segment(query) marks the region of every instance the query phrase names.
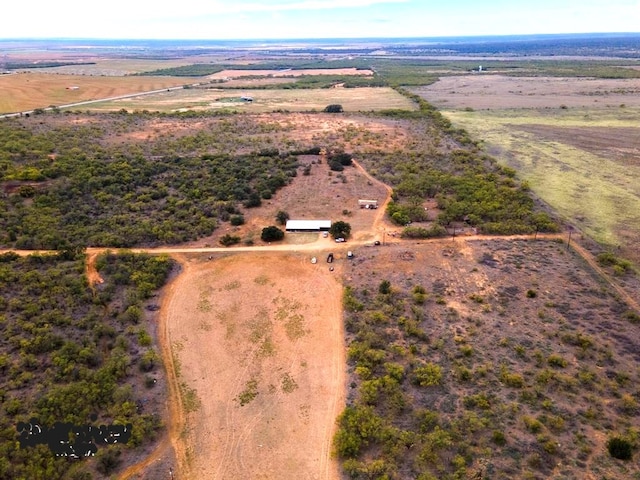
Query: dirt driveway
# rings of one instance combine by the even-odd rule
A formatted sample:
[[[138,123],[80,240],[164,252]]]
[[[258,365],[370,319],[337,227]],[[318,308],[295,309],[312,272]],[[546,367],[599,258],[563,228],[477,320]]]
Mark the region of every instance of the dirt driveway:
[[[314,265],[310,260],[313,253],[260,252],[218,255],[210,261],[205,254],[187,256],[168,306],[168,332],[185,410],[189,412],[183,438],[186,445],[186,464],[177,478],[218,479],[340,479],[338,463],[330,457],[335,420],[345,403],[345,359],[341,312],[340,258],[335,261],[335,271],[331,272],[324,256]]]

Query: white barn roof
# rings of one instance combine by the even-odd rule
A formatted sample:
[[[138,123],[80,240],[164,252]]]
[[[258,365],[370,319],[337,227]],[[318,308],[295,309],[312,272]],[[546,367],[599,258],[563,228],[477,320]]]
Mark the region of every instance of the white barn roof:
[[[286,223],[286,231],[318,231],[329,230],[331,226],[331,220],[288,220]]]

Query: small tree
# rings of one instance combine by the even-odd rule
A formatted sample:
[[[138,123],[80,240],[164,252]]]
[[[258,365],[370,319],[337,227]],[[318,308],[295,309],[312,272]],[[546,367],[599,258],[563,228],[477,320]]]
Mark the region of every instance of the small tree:
[[[277,241],[284,239],[284,232],[275,226],[264,227],[261,234],[261,239],[266,242]]]
[[[349,238],[351,231],[351,226],[349,223],[342,221],[337,221],[332,224],[328,232],[335,238]]]
[[[275,218],[279,225],[285,225],[286,223],[290,218],[288,212],[280,210],[277,213]]]
[[[338,104],[330,104],[325,107],[324,112],[329,113],[341,113],[344,111],[342,105]]]

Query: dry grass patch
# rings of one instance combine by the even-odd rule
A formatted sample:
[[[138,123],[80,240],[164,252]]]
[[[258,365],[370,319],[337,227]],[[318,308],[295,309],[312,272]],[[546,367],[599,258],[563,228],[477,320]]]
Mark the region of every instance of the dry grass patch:
[[[415,106],[407,99],[390,88],[380,88],[364,87],[362,88],[301,89],[281,90],[248,90],[237,91],[212,88],[208,89],[194,88],[161,93],[138,98],[132,98],[117,100],[91,105],[92,110],[105,111],[119,110],[123,108],[130,110],[146,110],[168,112],[175,111],[230,110],[257,113],[280,111],[320,111],[330,104],[341,104],[345,111],[373,111],[396,108],[414,110]],[[243,101],[241,96],[248,96],[253,98],[252,102]]]
[[[5,75],[0,76],[0,113],[17,112],[56,105],[72,104],[71,103],[167,88],[182,85],[186,83],[184,78],[168,77],[116,77],[61,75],[34,73],[23,73],[19,74]]]
[[[445,112],[456,124],[468,130],[474,137],[483,139],[489,153],[517,171],[520,178],[529,182],[533,191],[562,215],[595,240],[616,249],[620,246],[622,255],[639,262],[640,258],[636,246],[640,238],[640,145],[637,140],[635,125],[640,118],[638,109],[619,109],[615,111],[582,110],[580,115],[575,112],[556,111],[555,116],[548,112],[525,111],[463,112]]]

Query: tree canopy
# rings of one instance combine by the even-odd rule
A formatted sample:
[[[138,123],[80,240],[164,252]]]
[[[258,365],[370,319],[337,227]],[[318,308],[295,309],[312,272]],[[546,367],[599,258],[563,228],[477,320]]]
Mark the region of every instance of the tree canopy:
[[[336,221],[330,226],[329,232],[333,238],[349,238],[351,233],[351,226],[349,223],[342,221]]]
[[[284,239],[284,232],[276,226],[269,226],[262,229],[261,239],[266,242],[278,241]]]

